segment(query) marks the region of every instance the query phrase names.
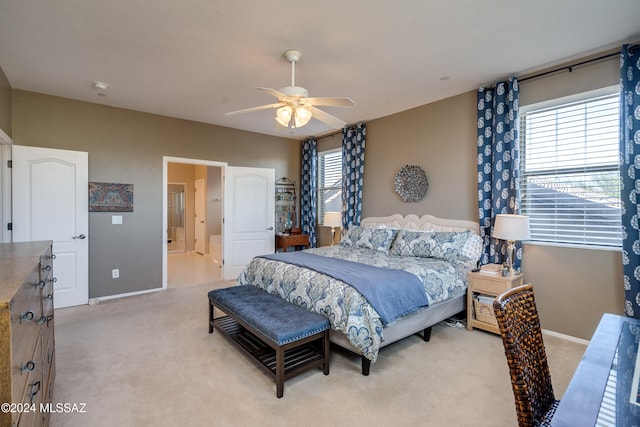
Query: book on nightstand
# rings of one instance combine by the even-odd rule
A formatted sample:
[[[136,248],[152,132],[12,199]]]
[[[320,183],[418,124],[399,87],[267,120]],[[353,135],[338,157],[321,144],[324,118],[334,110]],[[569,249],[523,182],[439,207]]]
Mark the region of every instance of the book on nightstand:
[[[497,276],[502,274],[503,266],[500,264],[487,264],[481,266],[479,272],[483,274],[492,275]]]

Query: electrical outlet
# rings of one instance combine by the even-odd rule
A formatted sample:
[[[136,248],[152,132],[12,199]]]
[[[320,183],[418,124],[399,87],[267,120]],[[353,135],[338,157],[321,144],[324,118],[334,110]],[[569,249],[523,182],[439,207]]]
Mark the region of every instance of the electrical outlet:
[[[123,222],[122,215],[113,215],[112,218],[112,224],[116,225],[120,225],[124,223]]]
[[[113,269],[112,272],[112,279],[116,279],[119,278],[119,269]]]

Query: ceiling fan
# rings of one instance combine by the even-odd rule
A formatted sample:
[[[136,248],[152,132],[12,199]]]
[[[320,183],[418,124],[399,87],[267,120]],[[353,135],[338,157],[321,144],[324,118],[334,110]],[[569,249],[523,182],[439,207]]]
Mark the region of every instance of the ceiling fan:
[[[336,129],[344,127],[346,123],[342,120],[316,107],[319,106],[342,107],[355,107],[355,101],[345,97],[309,97],[306,88],[295,86],[295,65],[302,56],[301,51],[289,50],[284,53],[285,58],[291,63],[292,71],[291,86],[287,86],[278,90],[262,87],[257,88],[277,98],[279,102],[226,113],[226,115],[232,115],[277,108],[276,121],[284,127],[298,128],[307,124],[313,117]]]

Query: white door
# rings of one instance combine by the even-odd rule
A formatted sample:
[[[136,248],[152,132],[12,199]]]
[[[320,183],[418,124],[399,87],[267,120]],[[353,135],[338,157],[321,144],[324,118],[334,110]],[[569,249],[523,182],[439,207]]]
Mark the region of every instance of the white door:
[[[84,304],[88,302],[88,153],[83,152],[20,146],[14,145],[12,151],[12,185],[13,225],[12,238],[13,242],[49,240],[53,241],[54,267],[54,276],[57,280],[54,284],[54,307],[59,308]]]
[[[226,166],[224,180],[223,258],[223,274],[224,280],[235,280],[244,267],[255,256],[274,252],[275,240],[274,224],[275,192],[275,170],[263,168],[234,167]]]
[[[207,226],[206,221],[206,183],[204,179],[199,179],[195,181],[195,199],[194,203],[195,219],[195,250],[197,253],[204,254],[206,253],[206,230]]]

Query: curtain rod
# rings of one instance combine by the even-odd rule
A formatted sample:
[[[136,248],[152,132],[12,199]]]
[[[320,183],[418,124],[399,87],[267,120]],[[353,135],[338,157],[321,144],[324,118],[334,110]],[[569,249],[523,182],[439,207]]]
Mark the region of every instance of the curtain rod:
[[[329,137],[342,133],[343,129],[345,128],[349,128],[357,126],[358,123],[362,123],[363,122],[357,122],[357,123],[349,124],[345,125],[344,128],[337,130],[333,132],[328,133],[320,136],[315,137],[316,139],[320,139]]]
[[[558,72],[565,70],[572,72],[573,68],[599,61],[610,58],[615,56],[620,55],[621,51],[617,51],[594,58],[587,60],[582,61],[574,64],[561,67],[555,69],[540,73],[520,79],[518,79],[518,82],[521,83],[528,80],[537,78]],[[640,45],[630,45],[630,49],[631,51],[639,47]]]

